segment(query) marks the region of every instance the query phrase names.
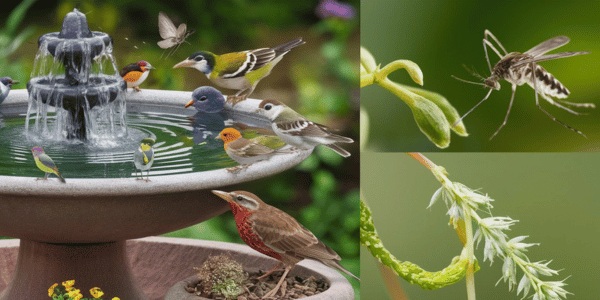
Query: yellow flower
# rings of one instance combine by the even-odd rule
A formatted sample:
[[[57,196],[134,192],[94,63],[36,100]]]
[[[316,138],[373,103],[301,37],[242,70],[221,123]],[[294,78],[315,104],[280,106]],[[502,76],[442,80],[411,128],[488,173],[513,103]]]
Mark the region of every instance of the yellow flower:
[[[62,285],[68,290],[72,289],[73,285],[74,287],[75,281],[76,280],[66,280],[68,281],[64,281],[63,280]]]
[[[55,283],[48,289],[48,296],[51,297],[54,295],[54,290],[58,285],[59,284]]]
[[[120,300],[120,298],[118,297],[114,297],[110,300]]]
[[[94,287],[90,289],[90,294],[96,299],[101,298],[104,294],[102,290],[98,287]]]
[[[80,299],[84,296],[80,293],[80,290],[74,288],[69,291],[68,292],[68,296],[71,298],[75,298],[75,299],[76,300]],[[80,297],[78,298],[75,297]]]

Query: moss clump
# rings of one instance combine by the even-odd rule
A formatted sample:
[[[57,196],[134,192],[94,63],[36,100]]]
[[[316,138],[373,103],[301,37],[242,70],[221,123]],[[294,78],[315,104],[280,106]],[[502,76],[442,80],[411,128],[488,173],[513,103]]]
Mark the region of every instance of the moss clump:
[[[224,296],[227,299],[235,299],[244,292],[243,283],[248,279],[248,274],[243,269],[242,265],[227,255],[219,255],[215,256],[210,256],[203,264],[200,268],[196,268],[202,289],[202,292],[208,295]]]

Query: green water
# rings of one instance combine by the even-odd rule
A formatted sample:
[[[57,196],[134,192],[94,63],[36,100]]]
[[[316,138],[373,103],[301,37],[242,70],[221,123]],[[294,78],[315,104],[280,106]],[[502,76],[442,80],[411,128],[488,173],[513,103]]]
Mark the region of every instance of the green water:
[[[139,143],[143,138],[150,137],[155,139],[155,160],[150,172],[150,176],[187,173],[217,169],[237,165],[224,153],[222,141],[214,138],[224,126],[225,114],[193,114],[195,110],[155,108],[145,109],[137,107],[128,112],[126,118],[127,132],[120,137],[108,139],[101,138],[85,143],[44,139],[25,132],[25,114],[9,116],[0,114],[0,175],[32,177],[43,177],[43,173],[36,167],[30,149],[34,146],[42,146],[47,154],[52,158],[65,178],[126,178],[135,176],[135,168],[133,164],[133,153],[139,147]],[[49,114],[51,119],[55,114]]]

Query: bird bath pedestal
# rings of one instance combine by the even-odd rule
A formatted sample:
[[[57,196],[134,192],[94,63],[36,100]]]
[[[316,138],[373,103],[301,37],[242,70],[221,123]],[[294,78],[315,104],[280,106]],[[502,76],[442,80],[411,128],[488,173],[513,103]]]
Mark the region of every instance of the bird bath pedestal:
[[[31,177],[0,176],[0,235],[20,238],[18,251],[14,242],[4,242],[4,247],[0,247],[0,269],[0,288],[4,287],[0,299],[48,299],[47,290],[53,283],[71,279],[76,279],[76,286],[84,291],[92,287],[101,287],[109,297],[118,296],[124,300],[162,299],[166,289],[163,285],[169,286],[193,274],[192,266],[200,265],[203,261],[189,262],[187,274],[181,278],[181,266],[189,261],[174,263],[173,258],[193,257],[195,249],[189,245],[179,252],[177,243],[170,245],[164,241],[170,239],[133,241],[127,240],[162,234],[199,223],[226,211],[228,204],[210,193],[211,189],[223,189],[227,186],[270,176],[293,167],[310,155],[311,151],[304,150],[288,154],[277,155],[268,160],[256,163],[236,174],[231,173],[224,169],[193,173],[150,177],[150,182],[129,178],[107,179],[87,179],[67,178],[66,185],[56,180],[37,180]],[[191,92],[176,92],[145,90],[139,93],[128,93],[127,106],[154,105],[162,107],[182,107],[191,97]],[[25,90],[14,90],[3,104],[3,112],[26,110],[28,97]],[[330,281],[342,281],[351,290],[350,284],[337,273],[336,277],[326,277]],[[238,245],[221,247],[213,252],[240,249]],[[138,284],[139,278],[153,278],[142,285]]]

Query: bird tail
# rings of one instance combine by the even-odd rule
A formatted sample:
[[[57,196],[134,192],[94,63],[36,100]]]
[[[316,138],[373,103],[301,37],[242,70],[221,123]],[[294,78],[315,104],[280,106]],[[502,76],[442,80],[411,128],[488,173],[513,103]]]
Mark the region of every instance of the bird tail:
[[[358,281],[361,279],[346,269],[336,260],[322,260],[321,262],[326,265],[330,267],[338,270],[354,278]]]
[[[336,152],[338,154],[346,158],[352,155],[346,150],[340,147],[339,145],[335,144],[324,144],[324,146],[325,146]]]
[[[57,173],[55,173],[60,181],[63,183],[66,183],[66,181],[58,171],[55,172]]]
[[[283,55],[292,49],[305,43],[302,38],[298,38],[296,39],[288,42],[274,47],[272,48],[275,52],[277,57],[278,56]]]

